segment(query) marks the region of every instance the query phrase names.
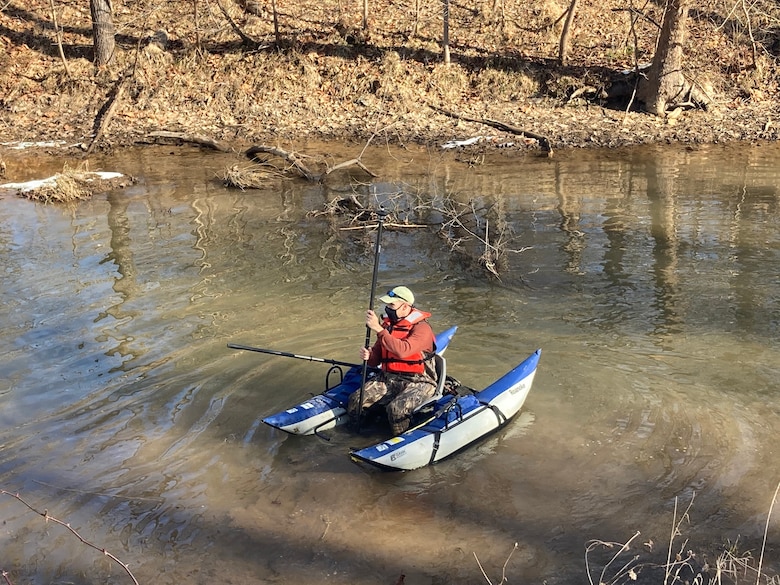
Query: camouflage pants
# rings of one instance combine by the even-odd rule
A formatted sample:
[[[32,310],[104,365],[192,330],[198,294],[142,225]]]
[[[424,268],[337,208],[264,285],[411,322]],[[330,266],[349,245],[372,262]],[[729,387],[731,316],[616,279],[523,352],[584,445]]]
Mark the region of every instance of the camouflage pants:
[[[396,435],[401,434],[409,428],[414,410],[429,401],[435,395],[436,383],[431,378],[425,375],[399,376],[388,374],[380,374],[377,379],[371,381],[366,384],[363,391],[363,412],[374,405],[384,406],[387,414],[392,431]],[[358,415],[360,396],[360,389],[350,394],[347,411],[354,420]]]

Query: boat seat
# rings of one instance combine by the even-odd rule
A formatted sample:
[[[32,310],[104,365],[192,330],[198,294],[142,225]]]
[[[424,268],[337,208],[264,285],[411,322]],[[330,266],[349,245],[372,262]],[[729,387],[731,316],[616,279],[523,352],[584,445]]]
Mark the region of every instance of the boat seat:
[[[444,357],[438,354],[434,354],[433,361],[437,383],[435,392],[431,399],[417,407],[413,412],[417,412],[437,401],[443,396],[447,376],[446,371],[446,361]]]

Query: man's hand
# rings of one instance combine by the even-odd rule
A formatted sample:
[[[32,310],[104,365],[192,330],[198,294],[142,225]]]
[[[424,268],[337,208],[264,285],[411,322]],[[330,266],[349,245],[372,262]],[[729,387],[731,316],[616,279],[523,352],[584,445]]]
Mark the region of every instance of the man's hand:
[[[366,313],[366,327],[378,334],[383,329],[377,316],[374,311],[369,309]]]
[[[362,361],[368,361],[371,351],[367,348],[361,348],[360,353],[361,362]]]

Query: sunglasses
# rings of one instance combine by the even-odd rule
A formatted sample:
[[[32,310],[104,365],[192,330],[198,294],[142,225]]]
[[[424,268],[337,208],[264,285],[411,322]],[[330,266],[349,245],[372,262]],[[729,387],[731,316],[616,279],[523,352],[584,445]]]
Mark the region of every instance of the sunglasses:
[[[391,297],[392,298],[397,298],[401,300],[406,303],[410,302],[405,298],[397,294],[392,290],[391,290],[387,292],[387,296]]]

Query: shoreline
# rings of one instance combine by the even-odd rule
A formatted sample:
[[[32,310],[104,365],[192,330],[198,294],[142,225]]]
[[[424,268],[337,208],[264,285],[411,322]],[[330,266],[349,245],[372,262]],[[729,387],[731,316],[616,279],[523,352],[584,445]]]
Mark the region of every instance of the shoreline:
[[[150,145],[191,144],[209,149],[212,142],[239,153],[254,145],[263,144],[272,145],[277,144],[300,145],[310,141],[322,142],[387,144],[403,148],[407,146],[432,146],[442,150],[465,151],[496,151],[544,154],[547,149],[538,137],[547,139],[552,156],[561,151],[624,148],[639,146],[691,146],[737,144],[749,145],[774,142],[780,139],[780,112],[762,105],[725,113],[719,112],[686,111],[673,120],[661,120],[650,114],[635,112],[624,113],[604,108],[591,107],[586,113],[558,108],[538,108],[530,117],[526,112],[527,135],[510,132],[476,122],[446,119],[429,121],[425,129],[420,128],[419,116],[401,116],[386,128],[375,131],[365,122],[324,131],[315,126],[300,128],[306,122],[296,122],[287,127],[278,127],[275,132],[250,132],[230,138],[228,128],[205,135],[196,128],[182,130],[183,124],[173,124],[175,131],[140,128],[125,128],[111,134],[105,142],[97,144],[92,153],[106,154],[113,150]],[[0,147],[0,153],[8,153],[29,147],[42,148],[61,154],[71,152],[78,157],[86,156],[92,138],[81,135],[65,135],[44,131],[36,132],[26,126],[6,133]],[[518,125],[515,119],[504,120],[490,119],[514,126]],[[197,137],[195,141],[179,138],[176,135]],[[155,136],[155,133],[170,133],[169,137]]]

